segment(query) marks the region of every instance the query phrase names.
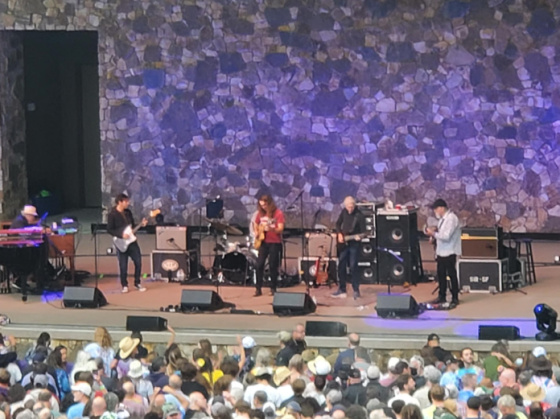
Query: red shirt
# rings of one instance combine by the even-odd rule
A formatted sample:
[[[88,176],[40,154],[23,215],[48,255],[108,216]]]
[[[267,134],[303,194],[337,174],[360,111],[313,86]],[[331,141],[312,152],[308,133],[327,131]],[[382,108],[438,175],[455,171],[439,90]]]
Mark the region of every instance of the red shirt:
[[[270,218],[266,215],[262,216],[258,213],[255,221],[257,225],[264,225],[268,224],[272,228],[277,228],[279,224],[284,224],[285,221],[283,212],[277,208],[272,218]],[[277,233],[274,231],[266,231],[265,236],[264,243],[282,243],[281,233]]]

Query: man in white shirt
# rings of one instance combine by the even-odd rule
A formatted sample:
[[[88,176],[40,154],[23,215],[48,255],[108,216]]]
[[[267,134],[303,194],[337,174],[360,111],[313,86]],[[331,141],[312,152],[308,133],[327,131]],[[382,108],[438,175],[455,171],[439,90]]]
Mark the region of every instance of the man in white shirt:
[[[405,404],[413,404],[420,407],[419,401],[411,395],[415,389],[415,382],[413,377],[409,374],[402,374],[394,381],[393,387],[396,387],[398,394],[387,402],[388,406],[392,406],[392,403],[397,400],[401,400],[405,402]]]
[[[436,216],[439,220],[437,228],[433,227],[426,228],[426,234],[436,240],[437,275],[439,286],[439,295],[436,303],[445,303],[447,290],[447,277],[450,277],[452,298],[450,308],[453,308],[460,303],[458,298],[459,290],[459,286],[456,269],[456,261],[457,257],[461,252],[461,230],[458,217],[448,209],[447,203],[442,199],[437,199],[434,203],[432,207]]]
[[[257,391],[264,391],[267,395],[267,401],[273,403],[277,408],[280,404],[280,395],[277,389],[273,387],[268,383],[272,375],[272,368],[264,367],[258,367],[254,373],[256,379],[256,383],[248,386],[246,389],[244,396],[244,400],[248,403],[250,403],[252,408],[254,408],[254,396]]]

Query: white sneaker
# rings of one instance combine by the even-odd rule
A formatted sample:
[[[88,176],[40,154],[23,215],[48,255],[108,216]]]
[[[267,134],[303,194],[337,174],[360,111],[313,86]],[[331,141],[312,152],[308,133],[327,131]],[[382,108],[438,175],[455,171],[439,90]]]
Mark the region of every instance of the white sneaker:
[[[124,286],[126,287],[123,287],[121,292],[124,293],[128,293],[129,291],[128,287]]]
[[[141,285],[136,285],[135,287],[138,291],[142,292],[146,291],[146,288]]]

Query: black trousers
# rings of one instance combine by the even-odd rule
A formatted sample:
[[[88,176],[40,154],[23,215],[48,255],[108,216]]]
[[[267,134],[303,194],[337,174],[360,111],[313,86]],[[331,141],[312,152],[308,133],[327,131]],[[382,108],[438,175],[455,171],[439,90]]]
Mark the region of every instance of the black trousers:
[[[269,243],[263,242],[259,250],[256,272],[256,289],[261,291],[264,277],[264,268],[268,257],[269,268],[271,283],[271,289],[276,291],[282,250],[282,243]]]
[[[447,276],[449,276],[451,284],[451,292],[453,300],[458,300],[459,290],[459,286],[456,269],[456,255],[452,255],[444,257],[437,255],[437,274],[439,286],[439,299],[444,300],[446,299],[447,289]]]
[[[349,268],[353,291],[359,292],[359,287],[360,279],[358,269],[358,260],[359,244],[357,243],[350,243],[338,252],[338,268],[339,290],[346,293],[347,275],[347,269]]]
[[[119,266],[120,275],[120,279],[122,287],[128,287],[128,281],[127,277],[128,273],[128,258],[130,257],[134,265],[134,285],[139,286],[141,282],[140,278],[141,276],[141,252],[138,243],[135,241],[128,246],[126,252],[122,252],[117,249],[117,254]]]

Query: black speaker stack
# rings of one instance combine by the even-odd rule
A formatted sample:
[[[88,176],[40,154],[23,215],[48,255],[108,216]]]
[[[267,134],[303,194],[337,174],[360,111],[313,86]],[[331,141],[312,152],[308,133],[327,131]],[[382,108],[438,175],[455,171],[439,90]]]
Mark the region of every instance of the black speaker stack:
[[[379,283],[392,285],[415,284],[423,276],[423,272],[417,224],[417,214],[416,209],[406,209],[378,209],[377,214],[377,253]]]
[[[377,269],[377,255],[376,232],[376,213],[377,209],[381,205],[373,203],[358,203],[357,206],[364,216],[366,220],[366,237],[362,238],[359,245],[358,262],[358,267],[361,284],[372,284],[378,282]]]

